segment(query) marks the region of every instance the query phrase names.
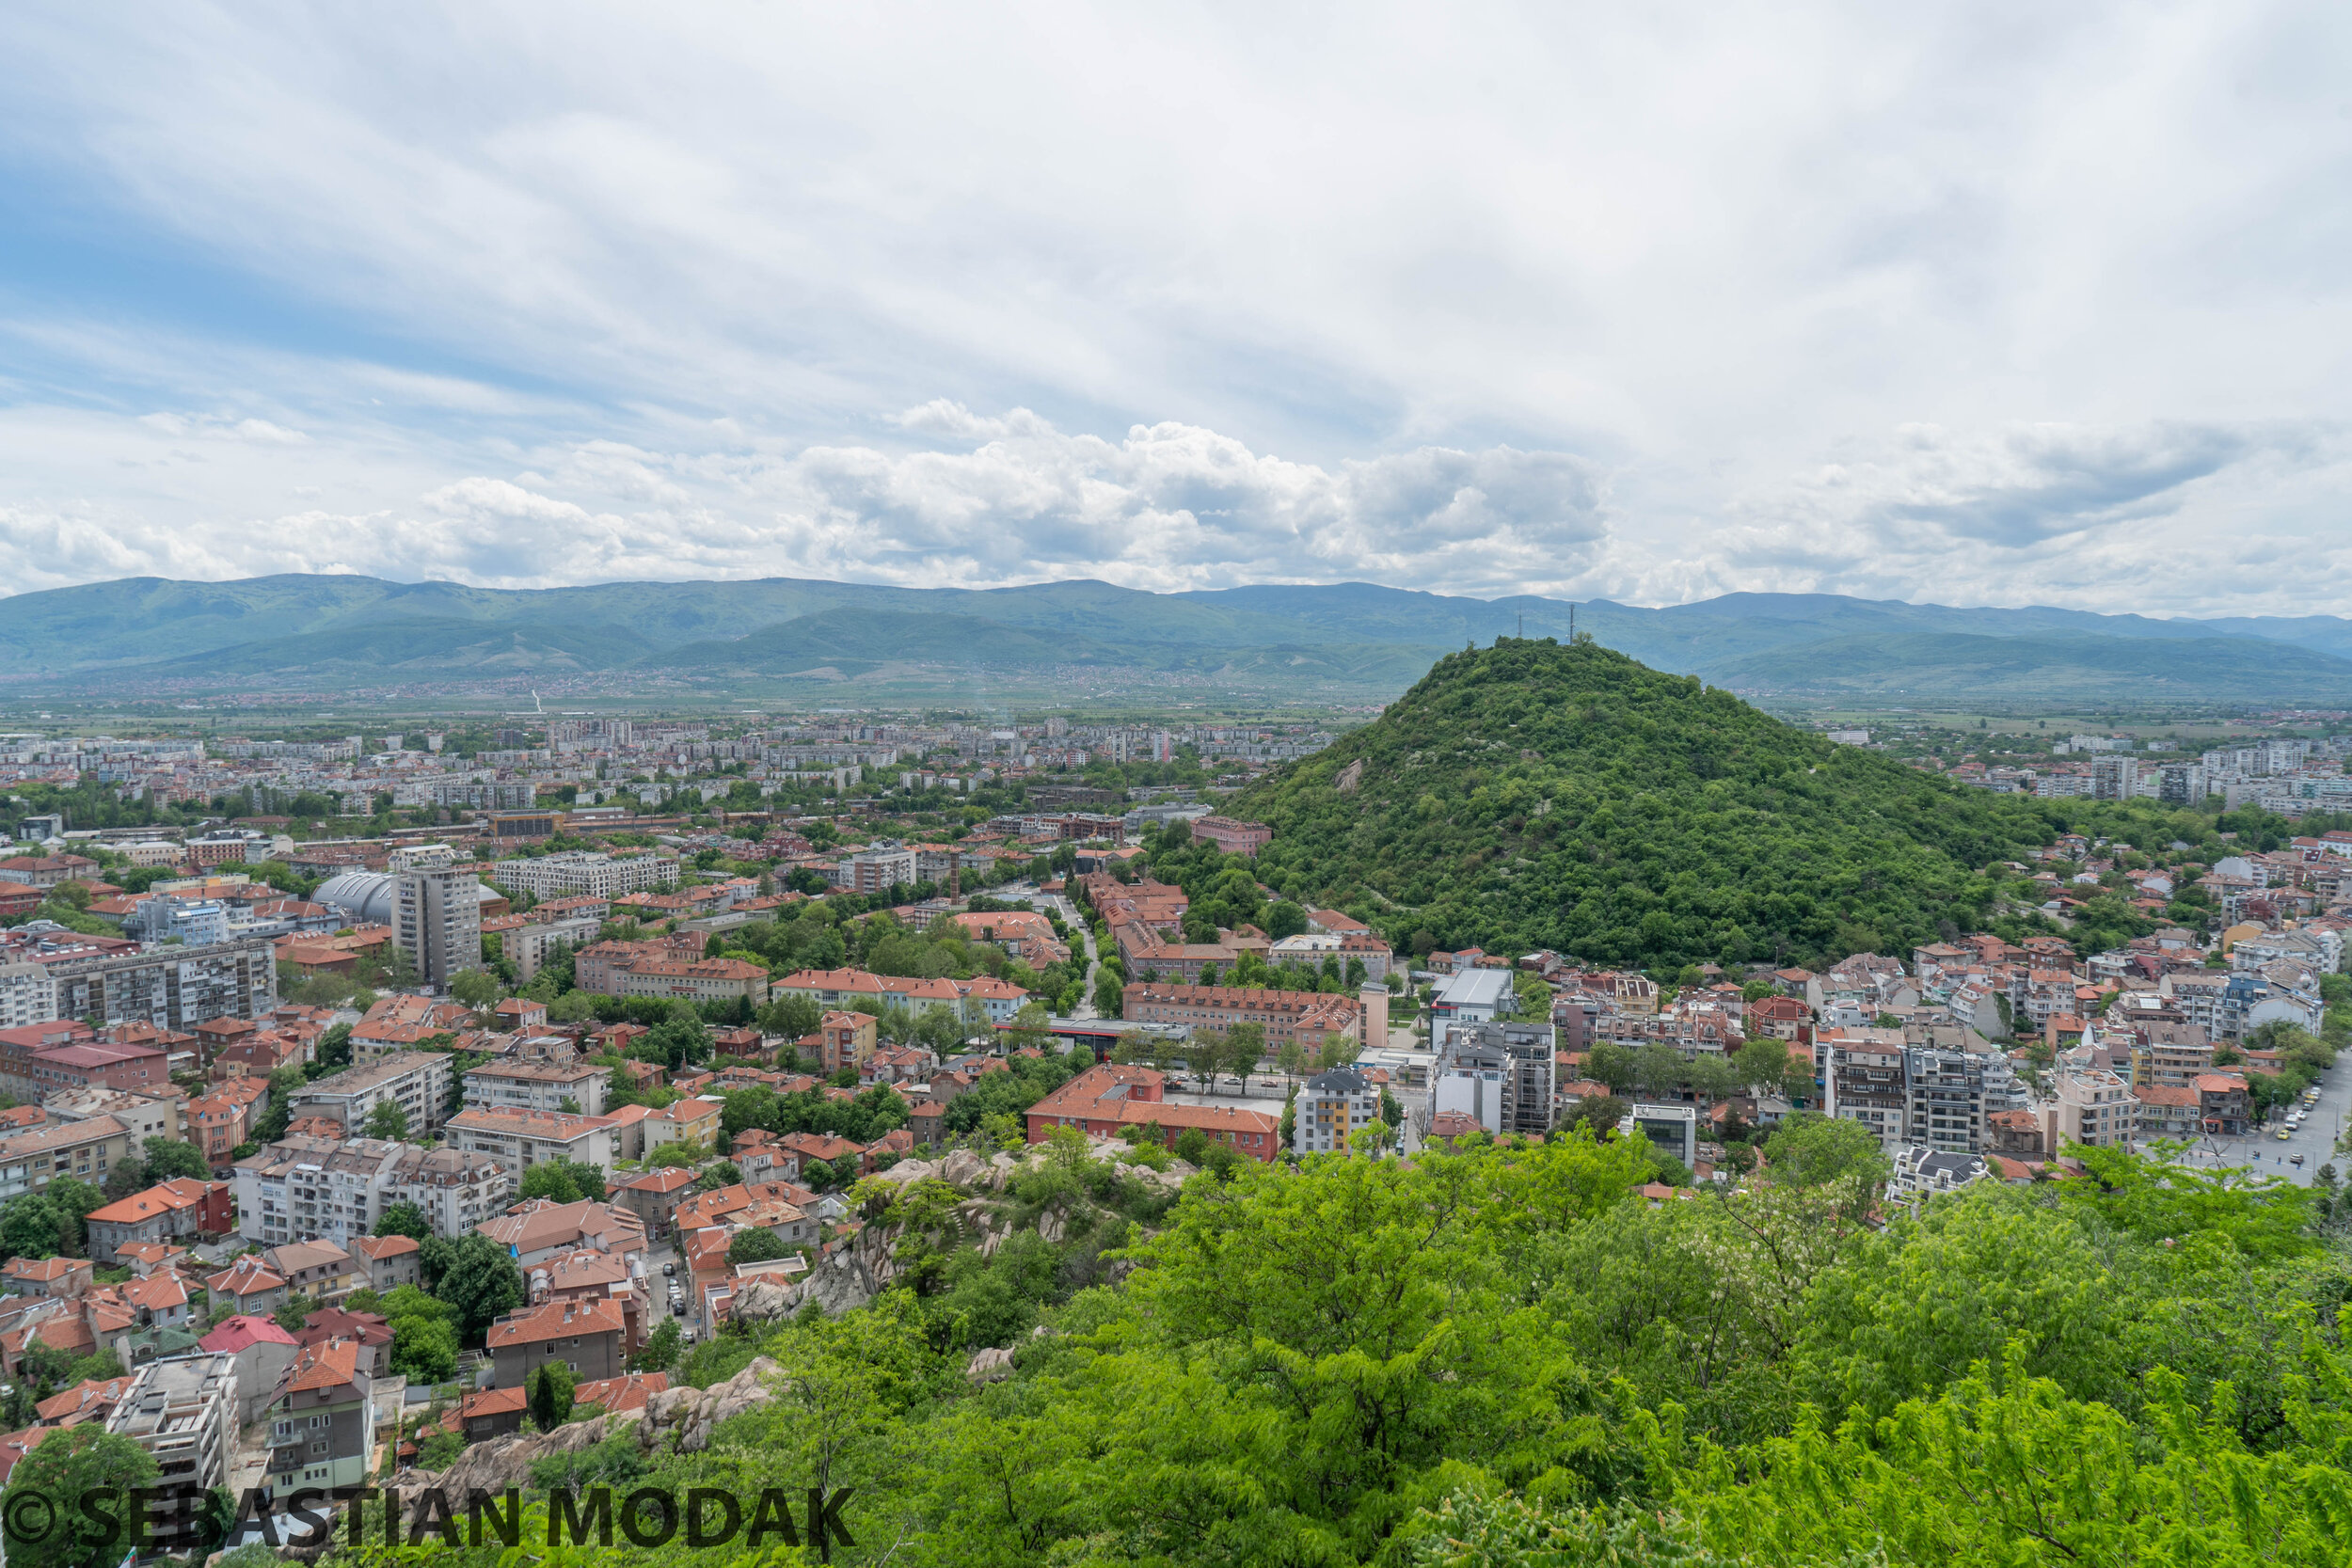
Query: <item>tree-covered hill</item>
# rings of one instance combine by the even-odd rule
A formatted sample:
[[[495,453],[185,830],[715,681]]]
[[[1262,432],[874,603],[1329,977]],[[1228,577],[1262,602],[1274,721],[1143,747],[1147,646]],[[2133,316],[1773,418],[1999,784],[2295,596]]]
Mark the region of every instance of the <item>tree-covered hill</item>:
[[[2049,824],[2031,805],[1950,785],[1891,758],[1793,728],[1696,679],[1661,673],[1596,644],[1507,640],[1445,657],[1376,721],[1252,787],[1230,810],[1276,829],[1263,861],[1269,880],[1294,893],[1369,900],[1399,945],[1552,947],[1592,959],[1653,966],[1704,961],[1813,960],[1857,950],[1890,951],[1987,923],[1996,893],[1983,867],[2047,839]]]

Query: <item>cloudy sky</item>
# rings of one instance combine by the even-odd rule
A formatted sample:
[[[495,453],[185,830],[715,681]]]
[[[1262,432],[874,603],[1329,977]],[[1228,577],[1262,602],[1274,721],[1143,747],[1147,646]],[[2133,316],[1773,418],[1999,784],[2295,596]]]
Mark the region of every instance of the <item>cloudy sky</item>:
[[[1358,579],[1447,591],[1671,603],[1742,588],[2176,613],[2336,612],[2351,589],[2352,9],[2254,3],[1221,8],[456,6],[94,8],[27,0],[0,23],[0,589],[14,592],[135,574],[215,578],[310,570],[522,586],[640,578],[789,576],[967,586],[1089,577],[1152,589]]]

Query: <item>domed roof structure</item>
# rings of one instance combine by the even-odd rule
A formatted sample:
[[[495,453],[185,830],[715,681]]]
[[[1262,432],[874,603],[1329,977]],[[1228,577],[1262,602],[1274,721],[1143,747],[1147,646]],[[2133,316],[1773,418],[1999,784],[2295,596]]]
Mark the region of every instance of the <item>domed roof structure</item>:
[[[339,873],[322,884],[312,895],[313,901],[343,911],[355,925],[390,925],[393,918],[397,881],[390,874],[361,871]]]

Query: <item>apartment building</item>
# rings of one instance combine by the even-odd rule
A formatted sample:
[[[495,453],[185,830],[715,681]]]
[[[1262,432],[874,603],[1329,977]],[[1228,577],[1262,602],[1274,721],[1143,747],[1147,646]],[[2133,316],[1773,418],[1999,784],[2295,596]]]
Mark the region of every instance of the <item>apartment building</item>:
[[[525,915],[518,924],[504,927],[493,934],[504,957],[515,965],[519,981],[527,984],[560,947],[576,951],[596,942],[601,925],[600,916],[581,916],[540,921]]]
[[[135,1135],[119,1117],[107,1116],[78,1122],[41,1126],[0,1138],[0,1201],[42,1189],[59,1176],[71,1176],[103,1185],[109,1168],[135,1152]]]
[[[148,1452],[158,1468],[154,1485],[173,1500],[197,1496],[226,1483],[234,1433],[237,1403],[236,1357],[230,1354],[208,1353],[149,1362],[135,1370],[130,1386],[106,1420],[106,1432],[128,1439]]]
[[[1121,1017],[1130,1022],[1184,1025],[1194,1028],[1229,1029],[1241,1022],[1263,1026],[1269,1053],[1294,1040],[1310,1049],[1319,1046],[1328,1035],[1338,1034],[1364,1046],[1362,1006],[1356,997],[1318,992],[1297,992],[1239,988],[1136,983],[1124,987]]]
[[[692,960],[640,960],[620,971],[618,994],[626,996],[653,996],[695,1002],[744,1000],[758,1007],[771,1000],[770,972],[760,965],[736,958],[700,958]]]
[[[2054,1104],[2048,1114],[2055,1116],[2056,1134],[2051,1146],[2062,1148],[2067,1140],[2102,1148],[2127,1147],[2138,1134],[2142,1103],[2120,1076],[2104,1069],[2085,1069],[2058,1073]]]
[[[1330,1069],[1309,1077],[1293,1103],[1293,1151],[1300,1155],[1335,1152],[1344,1154],[1359,1152],[1360,1135],[1381,1118],[1378,1091],[1366,1075],[1351,1068]]]
[[[1948,1152],[1983,1153],[1990,1146],[1989,1114],[2026,1108],[2025,1088],[2006,1055],[1931,1048],[1913,1048],[1905,1052],[1907,1141]]]
[[[100,1039],[80,1021],[59,1019],[0,1032],[0,1091],[26,1103],[45,1104],[54,1099],[92,1088],[153,1091],[169,1088],[168,1053],[151,1045]]]
[[[1905,1047],[1899,1036],[1891,1031],[1824,1032],[1817,1039],[1815,1051],[1826,1069],[1825,1109],[1828,1115],[1852,1119],[1870,1129],[1889,1151],[1905,1146],[1909,1101],[1905,1067]]]
[[[102,1021],[104,1025],[143,1022],[160,1029],[185,1033],[208,1019],[261,1017],[278,1006],[275,945],[267,939],[160,948],[146,952],[64,958],[49,965],[54,1016]]]
[[[611,1069],[587,1063],[494,1060],[465,1072],[463,1104],[468,1108],[498,1109],[515,1107],[543,1112],[603,1116]]]
[[[408,1146],[393,1165],[382,1190],[383,1203],[410,1203],[423,1212],[436,1236],[455,1237],[472,1229],[502,1212],[512,1200],[516,1180],[501,1163],[487,1154],[445,1145],[430,1148]]]
[[[30,961],[0,963],[0,1030],[29,1026],[57,1017],[55,983],[48,965]]]
[[[346,1140],[292,1133],[234,1165],[240,1235],[264,1248],[322,1238],[347,1248],[356,1239],[370,1234],[389,1200],[386,1190],[408,1145],[366,1137]]]
[[[1552,1126],[1557,1059],[1555,1032],[1549,1023],[1490,1022],[1457,1023],[1446,1036],[1434,1069],[1432,1112],[1460,1111],[1496,1136],[1547,1133]]]
[[[531,1110],[516,1107],[465,1109],[448,1122],[446,1134],[453,1147],[495,1160],[516,1182],[531,1165],[556,1159],[610,1167],[614,1160],[611,1123],[607,1117]]]
[[[518,858],[496,862],[490,869],[490,878],[501,887],[526,893],[540,900],[578,895],[592,895],[608,900],[634,892],[666,890],[677,886],[680,863],[672,856],[654,854],[617,857],[603,852],[573,851],[534,858]]]
[[[451,1088],[450,1057],[438,1052],[390,1052],[373,1061],[318,1080],[294,1092],[292,1117],[318,1116],[331,1118],[355,1134],[364,1129],[374,1107],[381,1103],[397,1104],[405,1115],[408,1135],[421,1137],[442,1124]]]
[[[408,871],[397,875],[392,924],[394,944],[409,955],[422,983],[437,990],[445,990],[457,974],[481,967],[480,883],[471,869],[447,868]]]

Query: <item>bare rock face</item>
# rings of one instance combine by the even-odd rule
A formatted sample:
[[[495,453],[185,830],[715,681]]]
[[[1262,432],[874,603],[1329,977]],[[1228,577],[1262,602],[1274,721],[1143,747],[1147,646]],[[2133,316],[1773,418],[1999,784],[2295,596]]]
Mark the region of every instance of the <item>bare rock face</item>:
[[[588,1421],[570,1423],[552,1431],[492,1438],[465,1448],[451,1467],[437,1476],[416,1470],[403,1471],[393,1484],[404,1489],[438,1485],[454,1497],[476,1486],[494,1495],[507,1487],[527,1485],[532,1465],[543,1458],[583,1451],[617,1433],[633,1430],[639,1448],[650,1451],[674,1435],[678,1451],[694,1452],[707,1449],[716,1425],[771,1400],[779,1367],[772,1359],[761,1355],[731,1378],[709,1388],[675,1387],[651,1395],[643,1410],[611,1414]]]
[[[788,1316],[797,1304],[797,1287],[767,1279],[755,1277],[742,1284],[732,1302],[732,1315],[739,1321],[769,1322]]]
[[[941,1180],[957,1186],[970,1186],[978,1179],[985,1168],[984,1163],[972,1150],[960,1148],[949,1152],[939,1165],[938,1174]]]
[[[975,1353],[968,1364],[965,1376],[975,1382],[999,1381],[1009,1376],[1012,1370],[1012,1351],[1007,1348],[985,1348]]]
[[[938,1178],[941,1173],[941,1164],[907,1158],[879,1173],[877,1179],[903,1187],[924,1179]]]

